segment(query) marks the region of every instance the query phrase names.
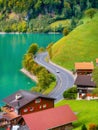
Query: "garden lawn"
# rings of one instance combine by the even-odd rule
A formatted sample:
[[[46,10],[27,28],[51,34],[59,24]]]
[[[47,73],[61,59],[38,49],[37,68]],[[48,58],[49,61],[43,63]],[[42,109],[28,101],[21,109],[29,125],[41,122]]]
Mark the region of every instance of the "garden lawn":
[[[92,123],[98,124],[98,100],[86,101],[88,100],[63,100],[54,105],[57,107],[57,106],[61,106],[67,104],[70,106],[73,111],[77,113],[78,120],[74,123],[73,122],[74,128],[73,130],[81,130],[81,126],[84,124],[86,124],[87,128],[91,122]]]

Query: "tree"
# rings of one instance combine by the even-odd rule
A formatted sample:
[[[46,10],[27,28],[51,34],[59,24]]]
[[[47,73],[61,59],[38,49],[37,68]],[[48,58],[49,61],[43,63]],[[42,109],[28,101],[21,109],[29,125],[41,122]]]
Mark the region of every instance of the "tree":
[[[55,77],[44,68],[42,68],[40,72],[37,74],[38,80],[38,86],[45,90],[47,88],[48,88],[51,83],[51,82],[55,81]]]
[[[87,125],[83,124],[81,130],[87,130],[86,126]]]
[[[96,12],[96,9],[92,8],[91,8],[87,10],[86,9],[85,14],[92,19],[94,16]]]
[[[28,50],[28,53],[32,53],[34,56],[37,52],[39,47],[38,48],[38,44],[35,43],[31,44],[31,45]]]
[[[64,98],[71,99],[76,99],[77,92],[77,88],[76,87],[72,87],[72,88],[67,89],[69,90],[64,91],[63,96]]]
[[[52,49],[53,43],[50,43],[47,48],[47,50],[49,54],[50,60],[52,57]]]
[[[64,28],[63,30],[63,34],[64,36],[68,35],[69,31],[68,28]]]
[[[93,94],[97,96],[98,96],[98,88],[96,88],[93,90]]]

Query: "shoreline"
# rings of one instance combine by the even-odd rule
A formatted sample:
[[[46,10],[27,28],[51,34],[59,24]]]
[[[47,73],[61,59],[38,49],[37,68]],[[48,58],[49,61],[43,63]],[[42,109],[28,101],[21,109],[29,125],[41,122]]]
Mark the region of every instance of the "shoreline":
[[[37,84],[38,81],[36,76],[32,74],[24,68],[20,69],[20,71],[32,80],[36,82]]]

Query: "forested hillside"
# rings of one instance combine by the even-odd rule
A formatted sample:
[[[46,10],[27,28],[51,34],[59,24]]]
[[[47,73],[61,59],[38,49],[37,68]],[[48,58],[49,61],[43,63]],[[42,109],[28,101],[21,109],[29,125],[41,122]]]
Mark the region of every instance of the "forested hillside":
[[[0,31],[3,32],[3,31],[6,32],[32,32],[36,31],[41,32],[46,32],[51,31],[51,27],[49,25],[54,22],[59,20],[66,19],[71,19],[74,17],[75,19],[79,19],[82,17],[83,13],[86,9],[93,8],[98,8],[98,0],[0,0]],[[62,31],[63,27],[61,25],[59,28],[59,31]],[[58,31],[58,29],[55,30]]]

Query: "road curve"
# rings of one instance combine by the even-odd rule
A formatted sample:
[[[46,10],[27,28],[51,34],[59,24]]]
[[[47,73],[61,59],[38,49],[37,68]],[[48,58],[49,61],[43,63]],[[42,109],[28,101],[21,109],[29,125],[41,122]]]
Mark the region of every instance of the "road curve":
[[[61,100],[62,98],[63,100],[63,95],[62,95],[64,91],[73,86],[74,82],[74,78],[73,76],[69,71],[62,68],[56,65],[49,62],[46,62],[45,59],[48,55],[48,53],[46,52],[38,54],[37,54],[35,58],[34,59],[35,62],[45,67],[45,68],[56,76],[57,83],[54,89],[49,95],[50,96],[56,98],[55,102],[57,102]]]

